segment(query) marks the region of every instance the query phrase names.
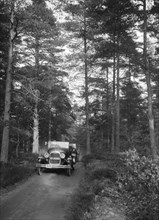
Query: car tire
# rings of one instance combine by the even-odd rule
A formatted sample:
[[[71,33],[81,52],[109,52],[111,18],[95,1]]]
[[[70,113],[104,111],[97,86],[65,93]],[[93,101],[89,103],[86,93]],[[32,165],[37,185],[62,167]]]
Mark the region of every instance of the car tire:
[[[37,169],[38,175],[41,175],[42,174],[41,169],[39,166]]]
[[[71,176],[71,168],[68,168],[67,171],[67,176]]]
[[[76,169],[75,168],[74,165],[71,166],[72,170]]]

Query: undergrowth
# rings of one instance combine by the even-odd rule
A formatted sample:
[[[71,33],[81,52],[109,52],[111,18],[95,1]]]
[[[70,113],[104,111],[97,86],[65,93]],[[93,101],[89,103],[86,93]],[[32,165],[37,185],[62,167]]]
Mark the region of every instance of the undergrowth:
[[[126,219],[129,220],[159,220],[159,161],[155,161],[150,158],[140,157],[136,151],[137,150],[130,150],[121,155],[113,155],[109,154],[105,155],[86,155],[82,160],[85,168],[85,176],[79,189],[76,193],[75,197],[73,197],[72,204],[67,216],[67,220],[92,220],[92,211],[97,197],[101,198],[104,197],[110,198],[113,203],[120,204],[125,211]]]
[[[105,156],[90,154],[92,155],[86,155],[82,160],[83,163],[86,169],[85,172],[85,176],[82,181],[75,195],[73,195],[71,205],[66,217],[66,220],[91,220],[91,212],[95,201],[97,196],[106,195],[112,197],[116,196],[114,191],[115,187],[114,182],[116,181],[117,175],[116,171],[114,170],[113,166],[108,167],[107,165],[106,158]],[[113,162],[115,160],[112,160],[112,164]]]
[[[22,155],[18,158],[12,158],[9,163],[0,163],[0,186],[1,188],[5,188],[21,181],[27,178],[33,174],[34,172],[35,174],[35,164],[37,156],[38,155],[30,154],[32,153],[27,153]]]
[[[159,220],[159,161],[155,161],[150,158],[144,157],[145,156],[140,157],[135,149],[130,151],[126,152],[125,159],[125,168],[124,172],[120,174],[118,182],[119,183],[120,193],[122,194],[123,198],[126,208],[126,213],[128,218],[134,220]]]

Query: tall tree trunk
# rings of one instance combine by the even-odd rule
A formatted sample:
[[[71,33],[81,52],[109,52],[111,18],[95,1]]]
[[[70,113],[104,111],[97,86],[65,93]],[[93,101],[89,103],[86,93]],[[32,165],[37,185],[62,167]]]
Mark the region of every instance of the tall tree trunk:
[[[159,108],[157,110],[157,114],[156,112],[157,116],[156,118],[157,122],[157,125],[156,128],[157,126],[156,131],[156,142],[158,147],[157,151],[159,152]],[[159,107],[159,82],[158,80],[157,83],[157,106]],[[158,79],[159,80],[159,76]]]
[[[34,119],[33,136],[33,145],[32,152],[34,153],[38,153],[39,151],[39,123],[38,106],[39,92],[38,88],[37,90],[35,85],[35,101],[34,114],[33,121]],[[36,73],[36,77],[38,77],[39,73],[39,40],[36,36],[35,41],[36,45],[35,50],[35,65]]]
[[[14,29],[15,31],[14,22],[14,1],[12,1],[11,3],[11,7],[10,24],[10,29],[9,42],[8,61],[7,71],[6,74],[7,74],[6,81],[5,99],[4,118],[4,124],[2,140],[1,155],[1,161],[4,162],[8,162],[8,156],[9,142],[10,118],[10,113],[11,95],[11,90],[12,74],[12,70],[13,52],[13,43],[15,35]]]
[[[51,123],[51,109],[49,109],[49,122],[48,135],[48,141],[50,142],[52,138],[51,135],[51,126],[52,128]]]
[[[35,92],[35,100],[34,115],[34,122],[33,127],[34,125],[33,130],[33,144],[32,153],[38,153],[39,151],[39,124],[38,109],[38,102],[39,92],[37,89]]]
[[[116,63],[115,52],[114,54],[113,69],[113,87],[112,102],[112,126],[111,141],[111,152],[114,153],[115,153],[115,81],[116,75],[115,77],[116,73]]]
[[[120,92],[119,94],[120,87],[119,82],[120,78],[119,74],[120,70],[119,63],[119,52],[118,50],[117,57],[117,89],[116,87],[117,91],[117,95],[116,108],[116,150],[115,150],[117,154],[120,150]]]
[[[146,0],[143,1],[144,17],[144,33],[143,37],[144,45],[143,55],[144,57],[144,62],[146,79],[147,86],[148,100],[148,111],[149,127],[150,139],[152,155],[153,158],[156,159],[157,153],[157,149],[155,141],[155,136],[154,119],[153,113],[152,100],[152,93],[151,82],[151,78],[148,64],[147,49],[147,11]]]
[[[16,154],[17,159],[19,155],[19,151],[20,139],[19,130],[17,133],[17,140],[15,152]],[[19,124],[19,120],[17,121],[18,129],[20,128]]]
[[[49,123],[48,134],[48,138],[49,144],[51,142],[52,138],[52,109],[51,111],[52,103],[52,85],[50,86],[50,90],[49,105]]]
[[[106,99],[107,103],[106,108],[107,114],[107,118],[111,117],[110,116],[109,105],[109,95],[110,97],[109,90],[109,69],[107,66],[106,73],[106,86],[107,98]],[[107,127],[106,133],[106,137],[107,141],[106,140],[107,144],[107,148],[110,149],[109,143],[110,145],[110,141],[109,137],[110,139],[109,134],[110,136],[109,129],[109,121],[108,119],[108,123],[106,127]]]
[[[87,51],[87,36],[86,23],[85,8],[84,9],[84,57],[85,73],[85,99],[86,105],[85,103],[86,119],[86,150],[87,154],[90,154],[91,153],[90,142],[90,138],[89,121],[89,102],[88,85],[88,68]]]

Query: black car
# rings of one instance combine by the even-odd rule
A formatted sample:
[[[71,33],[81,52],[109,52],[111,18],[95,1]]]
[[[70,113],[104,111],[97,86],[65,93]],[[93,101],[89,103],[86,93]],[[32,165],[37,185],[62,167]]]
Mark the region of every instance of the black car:
[[[58,147],[53,147],[49,149],[48,150],[43,156],[39,156],[38,158],[38,162],[36,165],[37,171],[38,169],[38,174],[41,175],[41,171],[42,171],[45,169],[65,169],[67,173],[68,176],[70,176],[73,169],[74,169],[74,165],[72,151],[69,149]]]

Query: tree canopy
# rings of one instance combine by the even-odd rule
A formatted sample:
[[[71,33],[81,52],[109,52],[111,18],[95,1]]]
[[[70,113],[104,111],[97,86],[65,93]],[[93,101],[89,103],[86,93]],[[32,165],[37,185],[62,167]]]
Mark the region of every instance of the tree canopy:
[[[38,148],[43,147],[48,140],[60,140],[64,137],[71,140],[78,141],[79,146],[85,146],[90,144],[91,151],[105,150],[115,153],[131,148],[135,148],[143,154],[152,154],[154,158],[159,149],[159,114],[159,36],[158,32],[159,10],[159,3],[155,0],[150,3],[145,0],[81,0],[71,1],[59,0],[55,1],[33,0],[26,4],[23,0],[8,1],[0,0],[0,28],[1,32],[0,39],[0,90],[1,94],[0,113],[0,140],[2,141],[1,154],[8,148],[9,156],[14,152],[32,150],[36,144]],[[1,157],[1,161],[6,161],[5,157]],[[35,135],[39,141],[35,143]]]

